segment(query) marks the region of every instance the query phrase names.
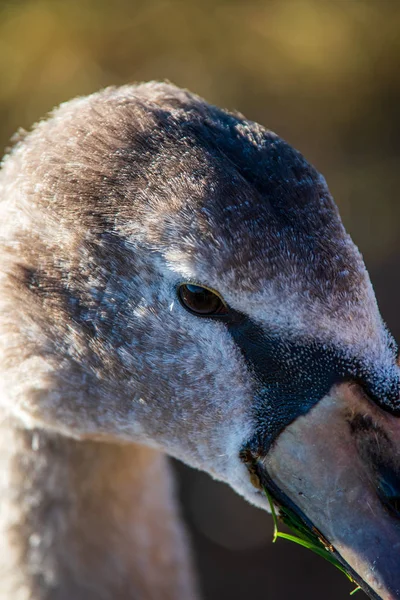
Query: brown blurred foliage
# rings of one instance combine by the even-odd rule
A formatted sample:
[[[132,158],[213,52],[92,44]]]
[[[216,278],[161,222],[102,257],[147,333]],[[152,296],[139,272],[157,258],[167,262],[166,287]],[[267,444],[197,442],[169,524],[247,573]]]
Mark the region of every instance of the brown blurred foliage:
[[[152,79],[168,79],[199,94],[215,104],[237,110],[271,128],[298,148],[323,172],[338,203],[346,225],[363,252],[373,277],[384,315],[398,338],[400,334],[400,318],[396,317],[400,288],[397,279],[399,257],[400,204],[397,199],[400,182],[400,0],[113,0],[0,0],[0,146],[5,147],[12,133],[21,126],[27,128],[58,103],[77,95],[85,95],[107,85]],[[233,600],[262,594],[267,598],[317,597],[336,598],[347,590],[345,582],[317,559],[305,557],[303,550],[272,549],[257,538],[253,550],[240,547],[240,541],[223,542],[223,533],[207,536],[207,530],[217,531],[216,526],[205,525],[204,507],[209,496],[211,518],[224,524],[231,540],[236,521],[247,522],[253,528],[269,527],[267,516],[242,506],[225,491],[221,518],[214,519],[220,485],[202,482],[208,491],[202,495],[198,488],[199,476],[180,467],[184,504],[188,519],[199,525],[193,531],[206,599]],[[202,510],[200,518],[196,498]]]

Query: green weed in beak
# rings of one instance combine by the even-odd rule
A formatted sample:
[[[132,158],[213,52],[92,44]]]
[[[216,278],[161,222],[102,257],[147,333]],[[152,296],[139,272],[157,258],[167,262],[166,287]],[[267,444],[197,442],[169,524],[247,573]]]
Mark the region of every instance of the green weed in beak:
[[[264,491],[268,499],[270,507],[274,525],[273,544],[279,538],[285,539],[302,546],[310,550],[325,559],[346,575],[351,582],[355,582],[335,557],[329,547],[324,544],[321,538],[305,527],[295,513],[286,507],[279,506],[279,517],[285,525],[297,535],[288,534],[278,530],[278,518],[273,499],[268,491],[264,486]],[[349,594],[352,595],[362,588],[358,586]]]

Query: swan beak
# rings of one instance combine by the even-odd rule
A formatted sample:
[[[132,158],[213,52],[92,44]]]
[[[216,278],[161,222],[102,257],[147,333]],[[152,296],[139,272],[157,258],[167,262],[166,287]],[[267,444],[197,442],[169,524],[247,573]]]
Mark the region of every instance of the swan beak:
[[[336,386],[305,415],[297,418],[279,435],[266,456],[258,458],[255,467],[262,484],[269,489],[278,504],[289,506],[324,542],[340,561],[351,576],[371,598],[389,600],[400,599],[400,419],[384,411],[371,401],[357,384],[343,383]]]

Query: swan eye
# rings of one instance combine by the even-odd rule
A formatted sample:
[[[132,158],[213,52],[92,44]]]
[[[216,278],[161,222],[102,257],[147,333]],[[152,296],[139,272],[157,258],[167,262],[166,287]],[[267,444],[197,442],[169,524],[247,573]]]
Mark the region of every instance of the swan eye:
[[[204,287],[187,283],[179,286],[178,291],[179,298],[183,306],[191,312],[201,316],[218,316],[228,314],[228,308],[220,297],[212,291]]]

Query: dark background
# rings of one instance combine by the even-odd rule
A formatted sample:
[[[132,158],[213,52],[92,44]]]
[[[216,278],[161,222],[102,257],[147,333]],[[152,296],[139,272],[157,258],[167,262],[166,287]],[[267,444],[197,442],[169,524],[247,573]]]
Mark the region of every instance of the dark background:
[[[385,320],[399,340],[400,322],[397,313],[400,291],[397,274],[399,267],[400,206],[398,199],[400,168],[400,0],[157,0],[153,1],[137,0],[30,0],[0,1],[0,146],[5,148],[12,133],[20,126],[27,128],[58,103],[77,95],[87,94],[107,85],[154,79],[168,79],[205,97],[208,101],[241,112],[280,134],[306,155],[326,177],[346,225],[365,256]],[[280,539],[273,547],[271,517],[245,503],[227,487],[177,464],[184,515],[190,526],[205,600],[244,600],[248,598],[325,600],[345,598],[353,587],[338,571],[307,551]]]

